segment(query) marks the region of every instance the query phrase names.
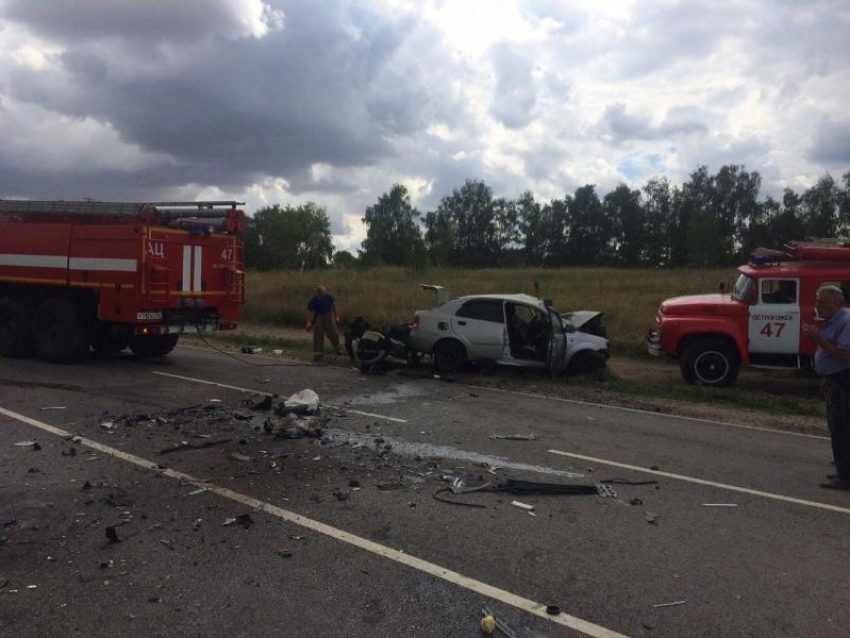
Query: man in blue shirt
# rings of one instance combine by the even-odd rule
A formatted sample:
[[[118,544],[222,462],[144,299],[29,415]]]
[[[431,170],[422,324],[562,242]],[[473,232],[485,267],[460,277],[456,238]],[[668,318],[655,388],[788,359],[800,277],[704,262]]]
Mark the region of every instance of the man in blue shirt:
[[[821,487],[842,490],[850,490],[850,311],[843,306],[844,302],[842,289],[836,286],[824,285],[817,290],[816,307],[818,315],[825,320],[821,329],[805,324],[802,329],[806,337],[818,346],[815,355],[815,366],[817,373],[823,377],[823,385],[836,474],[827,476],[829,482],[821,483]]]
[[[339,322],[339,317],[333,296],[329,294],[324,286],[320,285],[316,287],[316,295],[308,302],[308,316],[306,324],[307,331],[313,330],[313,361],[322,361],[324,349],[324,337],[326,333],[334,347],[337,355],[341,354],[338,335],[336,326]]]

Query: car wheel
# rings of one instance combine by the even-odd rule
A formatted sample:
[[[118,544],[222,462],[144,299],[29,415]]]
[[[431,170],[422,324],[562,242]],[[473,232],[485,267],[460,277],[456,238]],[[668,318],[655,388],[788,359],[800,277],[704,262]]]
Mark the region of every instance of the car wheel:
[[[34,352],[31,336],[32,312],[25,300],[13,297],[0,299],[0,356],[8,358],[27,358],[33,356]]]
[[[387,355],[380,338],[376,338],[374,335],[366,334],[358,340],[357,349],[357,356],[362,364],[371,365],[381,360]]]
[[[457,372],[466,364],[467,360],[466,350],[462,344],[457,341],[451,340],[446,340],[438,343],[434,349],[434,367],[437,372],[442,373],[446,373]]]
[[[575,354],[570,361],[568,368],[569,374],[587,374],[599,372],[605,368],[606,364],[605,358],[595,351],[587,350]]]
[[[740,367],[740,358],[734,347],[729,342],[714,338],[705,338],[697,341],[687,347],[682,356],[680,365],[683,377],[689,384],[698,384],[711,387],[726,387],[732,385],[737,378]]]

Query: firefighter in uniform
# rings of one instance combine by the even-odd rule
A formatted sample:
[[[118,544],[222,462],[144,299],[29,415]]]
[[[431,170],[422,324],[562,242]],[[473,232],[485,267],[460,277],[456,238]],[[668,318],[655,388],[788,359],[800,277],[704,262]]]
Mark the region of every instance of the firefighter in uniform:
[[[341,354],[339,339],[336,327],[339,323],[339,315],[335,305],[335,301],[333,297],[324,286],[320,285],[316,287],[316,295],[308,302],[308,318],[306,324],[306,329],[313,332],[313,361],[322,361],[324,349],[324,338],[326,333],[337,355]]]

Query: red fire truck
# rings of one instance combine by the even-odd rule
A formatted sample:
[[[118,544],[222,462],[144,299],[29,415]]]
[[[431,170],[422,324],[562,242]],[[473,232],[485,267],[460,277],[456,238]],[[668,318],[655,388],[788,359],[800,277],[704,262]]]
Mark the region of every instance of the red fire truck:
[[[663,353],[678,357],[683,378],[689,383],[721,387],[735,383],[741,365],[810,368],[815,348],[801,333],[801,324],[820,325],[821,319],[816,314],[814,304],[817,288],[825,283],[840,286],[844,292],[845,303],[850,305],[850,243],[838,239],[790,243],[781,251],[759,249],[751,258],[749,264],[739,267],[739,274],[729,293],[698,295],[667,299],[661,305],[656,317],[656,326],[648,335],[649,352],[657,356]]]
[[[181,334],[235,329],[239,308],[245,299],[243,246],[237,235],[246,229],[246,217],[236,201],[138,203],[0,200],[0,357],[21,358],[34,356],[50,362],[70,362],[82,359],[91,348],[100,353],[114,353],[129,347],[138,355],[147,357],[167,355],[175,346]]]

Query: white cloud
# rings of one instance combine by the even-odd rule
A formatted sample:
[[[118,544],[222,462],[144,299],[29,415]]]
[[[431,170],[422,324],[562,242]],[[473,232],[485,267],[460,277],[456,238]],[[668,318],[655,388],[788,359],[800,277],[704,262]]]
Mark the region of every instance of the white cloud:
[[[251,211],[273,203],[296,204],[311,200],[327,208],[339,247],[355,248],[363,236],[362,213],[396,182],[404,184],[423,213],[467,179],[484,179],[498,196],[515,196],[529,188],[541,199],[560,197],[585,183],[596,183],[602,193],[622,180],[637,188],[658,174],[680,183],[698,165],[742,164],[763,174],[765,192],[778,193],[784,187],[805,188],[825,172],[848,170],[846,105],[850,99],[850,10],[842,0],[814,0],[810,3],[643,0],[567,3],[556,0],[329,0],[315,4],[295,0],[115,1],[1,0],[0,9],[0,195],[52,197],[245,199]]]

